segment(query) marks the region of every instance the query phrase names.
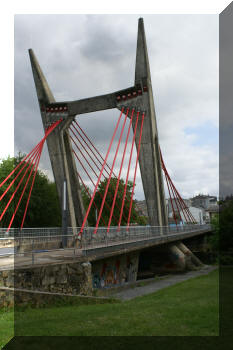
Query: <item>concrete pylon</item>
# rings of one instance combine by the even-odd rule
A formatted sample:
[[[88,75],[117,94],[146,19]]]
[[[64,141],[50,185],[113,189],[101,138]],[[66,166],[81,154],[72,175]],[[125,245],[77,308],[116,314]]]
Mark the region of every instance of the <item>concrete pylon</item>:
[[[46,140],[52,168],[55,181],[61,206],[62,206],[62,192],[64,179],[67,181],[68,203],[68,225],[74,227],[79,227],[82,225],[84,214],[84,207],[82,201],[80,185],[77,175],[76,168],[71,145],[70,137],[67,129],[73,119],[69,118],[61,123],[49,136]],[[48,118],[46,114],[46,107],[48,104],[55,103],[55,99],[51,91],[34,53],[30,48],[29,53],[33,75],[39,104],[40,111],[44,129],[48,126]]]
[[[144,122],[141,145],[139,159],[140,168],[142,180],[150,224],[152,226],[164,226],[168,224],[168,219],[165,200],[164,188],[161,163],[159,151],[159,145],[155,111],[152,87],[151,78],[147,48],[143,19],[140,17],[138,24],[137,53],[136,51],[135,83],[135,86],[140,86],[143,92],[148,92],[142,94],[137,107],[144,111],[146,116]],[[139,139],[139,131],[136,132],[136,145],[138,145]],[[133,127],[136,125],[133,122]]]
[[[143,92],[141,98],[139,99],[136,107],[145,112],[144,126],[143,130],[140,153],[139,160],[141,174],[145,197],[147,205],[149,220],[151,226],[168,226],[168,213],[167,213],[163,179],[161,161],[159,147],[159,142],[154,102],[150,69],[143,18],[139,18],[138,25],[137,50],[136,55],[135,80],[135,87],[140,86]],[[168,248],[172,257],[175,254],[179,256],[180,269],[191,269],[192,264],[191,259],[187,259],[184,253],[188,250],[184,244],[180,245],[171,244]],[[139,133],[137,130],[136,137],[136,145],[138,145],[139,139]],[[191,257],[193,261],[196,257]],[[133,128],[135,125],[133,122]]]

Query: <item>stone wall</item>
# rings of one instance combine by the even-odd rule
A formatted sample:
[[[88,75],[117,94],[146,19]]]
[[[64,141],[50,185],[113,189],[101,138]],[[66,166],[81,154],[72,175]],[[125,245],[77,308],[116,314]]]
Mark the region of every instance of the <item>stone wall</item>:
[[[53,292],[57,292],[75,294],[92,295],[92,284],[91,265],[88,261],[83,263],[70,263],[33,267],[22,269],[0,271],[0,286],[19,288],[33,290]]]
[[[92,284],[93,288],[100,288],[111,287],[116,285],[120,285],[126,282],[132,282],[136,281],[137,277],[138,268],[139,252],[131,252],[133,253],[119,255],[114,257],[108,258],[98,261],[92,261]]]

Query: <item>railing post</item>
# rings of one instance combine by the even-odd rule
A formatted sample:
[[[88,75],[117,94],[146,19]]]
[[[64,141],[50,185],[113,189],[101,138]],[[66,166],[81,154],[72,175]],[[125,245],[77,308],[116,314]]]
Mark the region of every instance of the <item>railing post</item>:
[[[68,214],[67,209],[67,183],[66,179],[64,179],[63,186],[63,194],[62,201],[63,199],[62,208],[62,242],[63,248],[67,247],[67,230],[68,228],[67,221],[68,217],[67,219]]]
[[[32,266],[34,263],[34,237],[33,235],[32,242]]]

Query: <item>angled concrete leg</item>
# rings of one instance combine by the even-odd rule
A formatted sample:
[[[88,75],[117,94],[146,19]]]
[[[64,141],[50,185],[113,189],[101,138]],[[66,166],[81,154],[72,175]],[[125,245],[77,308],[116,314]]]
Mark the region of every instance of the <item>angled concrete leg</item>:
[[[170,257],[173,263],[177,266],[178,270],[184,271],[185,269],[186,271],[186,258],[184,254],[176,245],[172,244],[173,245],[169,245],[168,250],[169,248]]]
[[[186,257],[190,259],[193,265],[197,266],[195,267],[199,267],[203,266],[202,262],[192,253],[190,249],[181,242],[180,242],[178,243],[177,244],[178,248],[186,255]]]
[[[75,163],[72,151],[72,148],[67,129],[68,123],[73,120],[71,119],[67,122],[63,120],[61,124],[52,132],[46,140],[52,168],[61,207],[62,209],[62,192],[64,180],[67,180],[68,198],[68,225],[74,228],[82,225],[84,214],[84,208],[82,200],[79,182],[77,176]],[[44,129],[47,127],[48,118],[46,115],[46,105],[55,102],[55,99],[51,91],[39,64],[32,50],[30,48],[29,52],[34,80],[37,94],[40,111]]]

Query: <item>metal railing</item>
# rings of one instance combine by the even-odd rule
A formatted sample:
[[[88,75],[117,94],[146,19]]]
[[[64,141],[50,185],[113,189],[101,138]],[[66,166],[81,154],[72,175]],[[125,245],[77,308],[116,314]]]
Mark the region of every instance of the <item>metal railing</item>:
[[[210,225],[186,225],[177,227],[165,226],[150,226],[110,227],[109,233],[104,226],[99,228],[96,234],[94,233],[95,227],[88,227],[84,228],[82,235],[79,235],[80,229],[79,227],[74,228],[68,227],[67,238],[68,248],[62,248],[62,232],[61,228],[27,228],[22,230],[18,229],[12,229],[8,233],[6,229],[0,229],[0,243],[4,240],[11,240],[14,246],[13,253],[1,254],[1,257],[14,256],[13,262],[14,266],[25,264],[28,265],[38,263],[43,263],[56,261],[58,255],[63,258],[74,258],[99,254],[107,251],[114,252],[119,251],[128,247],[141,247],[146,245],[164,240],[169,241],[174,240],[174,235],[183,239],[185,234],[189,234],[193,232],[204,232],[212,229]]]
[[[81,244],[81,247],[86,249],[91,246],[96,245],[115,243],[128,240],[130,241],[137,240],[143,240],[146,238],[153,238],[166,235],[177,235],[192,232],[211,229],[211,225],[193,225],[189,225],[175,226],[174,227],[168,226],[134,226],[110,227],[109,231],[104,227],[99,227],[97,233],[94,233],[95,229],[94,227],[85,227],[81,236],[79,235],[80,229],[79,227],[69,227],[67,231],[67,236],[69,240],[79,240]],[[7,233],[7,229],[0,228],[0,242],[4,240],[14,240],[14,244],[21,244],[32,241],[35,242],[53,242],[57,241],[62,242],[62,229],[58,227],[56,228],[29,228],[19,229],[15,228],[11,229]]]
[[[106,233],[110,236],[113,234],[116,236],[120,235],[122,233],[133,233],[137,235],[140,232],[158,232],[162,234],[181,232],[188,232],[193,230],[197,230],[201,229],[210,228],[211,225],[207,224],[197,225],[199,224],[186,224],[188,225],[172,226],[121,226],[120,228],[117,226],[111,226],[108,233],[107,232],[107,227],[99,227],[96,234],[94,234],[95,227],[85,227],[83,230],[83,235],[93,235],[98,236]],[[19,237],[46,236],[62,236],[62,227],[47,227],[45,228],[22,228],[24,229],[16,228],[11,228],[8,232],[8,228],[0,228],[0,238],[15,238]],[[68,227],[68,234],[78,235],[81,229],[80,227]]]

